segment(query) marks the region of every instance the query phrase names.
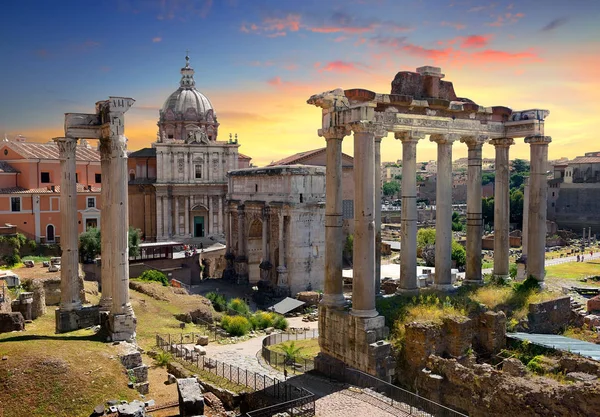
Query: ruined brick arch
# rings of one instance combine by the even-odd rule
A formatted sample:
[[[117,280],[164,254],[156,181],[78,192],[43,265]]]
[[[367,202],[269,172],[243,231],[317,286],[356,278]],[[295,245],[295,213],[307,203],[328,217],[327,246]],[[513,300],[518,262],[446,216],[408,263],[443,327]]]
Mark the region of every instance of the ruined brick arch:
[[[262,222],[260,219],[256,218],[251,222],[249,227],[248,230],[248,238],[251,239],[262,238]]]

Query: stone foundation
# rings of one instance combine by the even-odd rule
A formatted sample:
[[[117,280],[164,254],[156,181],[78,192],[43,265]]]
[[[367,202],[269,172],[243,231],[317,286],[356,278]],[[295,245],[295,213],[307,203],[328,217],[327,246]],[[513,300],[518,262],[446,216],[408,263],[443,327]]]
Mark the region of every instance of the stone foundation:
[[[394,373],[395,364],[391,354],[391,347],[389,343],[382,341],[389,335],[389,330],[385,326],[385,320],[383,316],[368,318],[352,316],[346,311],[328,308],[324,306],[319,306],[319,344],[321,348],[321,352],[315,363],[315,368],[319,371],[329,375],[341,362],[351,367],[378,377],[389,382]]]
[[[112,341],[130,341],[135,338],[136,332],[135,332],[137,321],[136,317],[132,314],[122,314],[116,315],[110,314],[108,321],[108,327],[109,335]]]
[[[0,333],[7,332],[24,330],[25,326],[25,320],[20,312],[13,313],[0,313]]]
[[[23,316],[26,321],[33,320],[32,308],[33,302],[33,298],[34,294],[31,292],[21,292],[17,300],[12,301],[11,308],[13,312],[20,312]]]
[[[63,333],[93,326],[100,324],[100,315],[99,306],[92,306],[88,307],[84,307],[79,310],[65,311],[58,309],[55,311],[56,333]]]
[[[528,322],[529,331],[532,333],[553,334],[557,333],[568,326],[571,315],[571,300],[569,296],[539,303],[533,303],[529,305]]]

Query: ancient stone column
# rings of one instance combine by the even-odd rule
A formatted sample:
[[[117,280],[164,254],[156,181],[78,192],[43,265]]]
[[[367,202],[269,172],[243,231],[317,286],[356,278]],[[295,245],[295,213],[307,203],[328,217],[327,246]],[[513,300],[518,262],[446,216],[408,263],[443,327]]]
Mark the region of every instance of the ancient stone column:
[[[547,178],[548,156],[548,146],[551,141],[551,136],[530,136],[525,138],[525,143],[530,144],[530,162],[531,166],[530,173],[528,236],[527,275],[532,276],[539,281],[543,281],[545,276],[545,254],[546,232],[547,202]]]
[[[110,139],[101,138],[99,147],[101,159],[101,181],[102,179],[101,189],[102,209],[101,213],[102,217],[101,226],[101,285],[102,289],[100,303],[100,311],[110,312],[112,305],[112,269],[111,265],[112,259],[111,249],[112,239],[112,233],[111,229],[112,225],[112,200],[111,196],[112,192],[109,181],[112,174],[111,163]]]
[[[323,304],[329,307],[342,308],[345,303],[343,292],[342,270],[344,239],[343,241],[342,196],[342,140],[348,133],[345,127],[333,127],[319,130],[319,136],[326,138],[326,202],[325,225],[325,276]]]
[[[485,141],[486,137],[471,136],[460,138],[468,147],[467,192],[467,229],[466,252],[466,278],[465,283],[478,284],[482,284],[482,242],[483,228],[482,205],[482,180],[481,176],[482,166],[482,146]]]
[[[281,210],[279,214],[278,241],[279,246],[277,274],[278,278],[278,286],[288,286],[288,276],[287,269],[285,263],[286,256],[285,239],[284,226],[285,228],[284,215]]]
[[[374,317],[378,315],[375,306],[375,195],[374,137],[375,125],[369,122],[358,122],[351,125],[354,135],[354,180],[355,184],[354,211],[355,231],[353,253],[353,289],[351,314],[360,317]]]
[[[528,251],[528,229],[529,207],[529,177],[524,177],[524,195],[523,212],[522,235],[522,256],[526,256]]]
[[[375,292],[376,296],[379,296],[381,292],[381,229],[382,225],[381,206],[382,185],[381,182],[381,141],[388,133],[386,129],[381,126],[376,130],[374,138],[374,154],[375,160],[374,164],[375,170],[375,228],[376,232],[375,241]]]
[[[452,145],[457,136],[451,134],[432,134],[430,140],[437,143],[437,173],[436,196],[436,232],[435,255],[435,288],[442,290],[452,289],[451,272],[452,261],[451,256],[452,228]]]
[[[402,162],[401,199],[402,203],[401,212],[401,249],[400,258],[401,262],[400,271],[400,285],[398,289],[398,293],[414,293],[418,291],[417,274],[417,213],[416,196],[417,192],[416,181],[416,149],[418,141],[425,137],[425,133],[404,131],[395,133],[395,138],[402,142]]]
[[[184,201],[184,232],[186,237],[189,237],[190,233],[190,205],[189,196],[185,196]]]
[[[179,196],[174,196],[175,202],[174,222],[175,230],[175,235],[177,236],[181,235],[180,225],[180,221],[179,200],[180,200]]]
[[[238,227],[237,231],[238,235],[238,251],[237,255],[235,259],[236,267],[237,279],[237,283],[244,283],[248,282],[248,260],[247,256],[245,234],[246,236],[245,213],[245,209],[244,205],[238,205]]]
[[[509,148],[515,141],[511,138],[492,139],[490,143],[495,146],[495,181],[494,204],[494,261],[493,274],[495,278],[504,280],[510,277],[509,272],[509,252],[510,244],[509,237],[510,209],[509,186],[510,177],[509,156]]]
[[[77,138],[53,138],[58,146],[61,169],[61,182],[60,197],[61,219],[60,241],[62,250],[61,261],[61,285],[60,312],[79,310],[83,307],[80,297],[80,288],[78,272],[79,255],[78,250],[77,190],[76,183],[76,154]],[[57,329],[61,331],[68,331],[78,327]]]
[[[111,247],[113,275],[113,300],[111,313],[109,317],[111,336],[113,340],[128,340],[135,336],[136,321],[129,297],[129,269],[128,226],[128,193],[127,170],[127,138],[121,133],[110,137],[112,151],[111,174],[109,185],[112,189],[111,196],[112,249]]]

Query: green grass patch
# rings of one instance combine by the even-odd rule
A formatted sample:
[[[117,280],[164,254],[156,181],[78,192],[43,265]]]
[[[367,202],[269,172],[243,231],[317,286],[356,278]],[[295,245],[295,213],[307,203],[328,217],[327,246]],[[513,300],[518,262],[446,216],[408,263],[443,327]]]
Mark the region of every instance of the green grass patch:
[[[307,339],[305,340],[293,340],[294,346],[300,349],[298,353],[298,359],[306,359],[313,360],[317,355],[320,351],[320,347],[317,339]],[[278,344],[269,346],[268,345],[268,349],[279,354],[283,354],[284,345],[289,345],[290,341]]]
[[[22,258],[23,261],[27,260],[31,260],[37,263],[41,263],[45,261],[50,261],[51,256],[35,256],[29,255]]]
[[[581,279],[590,276],[600,275],[600,260],[592,260],[594,261],[582,262],[572,262],[563,264],[548,266],[546,268],[546,278]]]
[[[209,382],[219,387],[237,393],[246,392],[250,389],[243,385],[239,385],[224,378],[202,369],[202,366],[198,367],[190,362],[180,359],[175,360],[183,366],[183,367],[197,375],[201,380]],[[240,368],[240,380],[244,379]]]

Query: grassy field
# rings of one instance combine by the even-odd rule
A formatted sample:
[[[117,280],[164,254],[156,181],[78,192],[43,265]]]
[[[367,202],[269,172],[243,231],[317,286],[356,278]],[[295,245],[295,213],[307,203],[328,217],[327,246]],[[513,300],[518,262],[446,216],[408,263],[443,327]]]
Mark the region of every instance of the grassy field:
[[[301,340],[293,341],[295,348],[301,348],[299,354],[299,358],[313,360],[321,350],[318,343],[318,339],[307,339],[305,340]],[[285,345],[289,345],[292,341],[282,343],[278,344],[269,346],[269,350],[282,354],[281,346]]]
[[[575,262],[556,265],[546,267],[546,276],[549,278],[554,278],[579,279],[590,276],[600,275],[600,259],[588,262]]]
[[[50,416],[65,417],[88,416],[96,405],[111,399],[133,400],[140,397],[137,392],[127,387],[128,379],[118,359],[117,347],[102,340],[91,330],[83,330],[62,334],[55,334],[54,307],[48,307],[45,315],[26,325],[26,331],[0,334],[0,357],[7,356],[8,360],[0,360],[0,417],[19,417],[24,415],[46,417]],[[206,300],[202,297],[175,293],[173,289],[152,283],[146,283],[143,289],[154,296],[131,290],[130,297],[137,319],[137,336],[139,345],[147,351],[155,346],[155,332],[181,334],[180,322],[173,315],[206,306]],[[158,402],[177,399],[173,387],[162,384],[166,379],[166,369],[153,367],[150,371],[150,393],[148,398],[155,398]],[[86,282],[86,299],[93,304],[98,303],[99,295],[94,289],[95,283]],[[196,326],[187,324],[183,332],[192,332]],[[145,356],[144,363],[153,365],[152,360]],[[162,393],[168,388],[169,392]]]

